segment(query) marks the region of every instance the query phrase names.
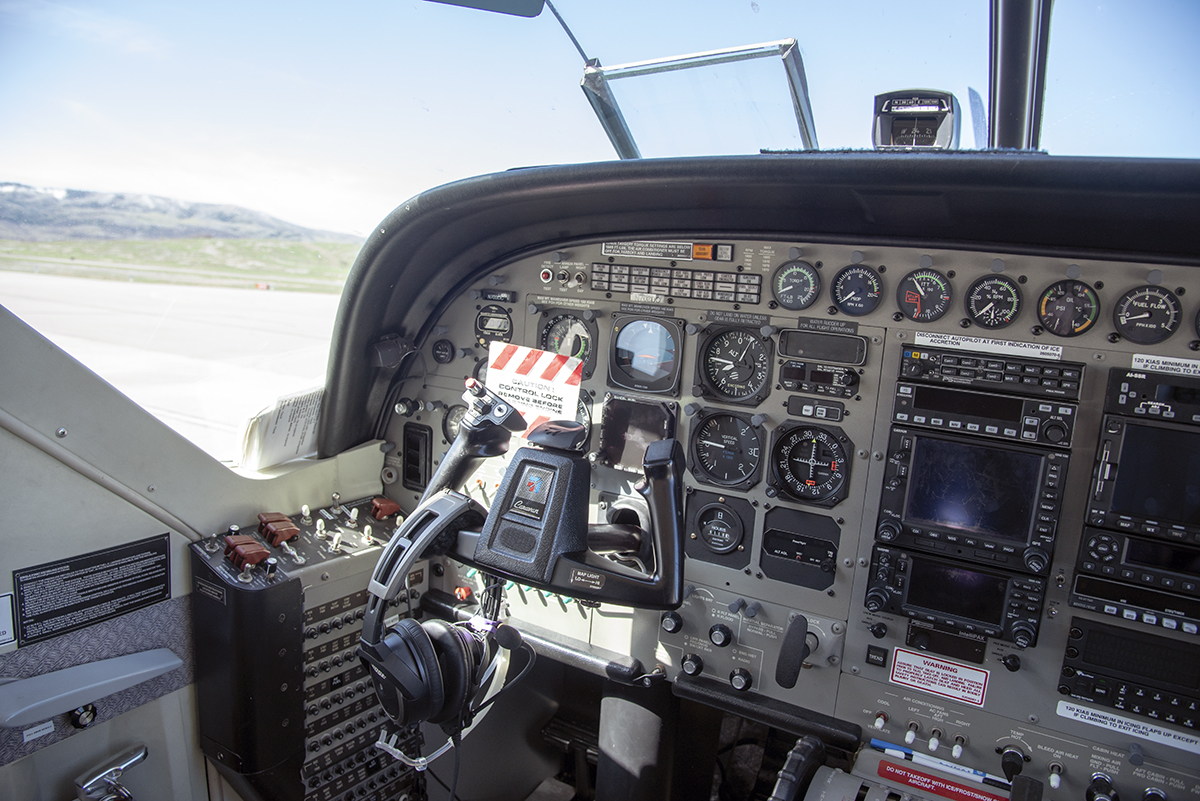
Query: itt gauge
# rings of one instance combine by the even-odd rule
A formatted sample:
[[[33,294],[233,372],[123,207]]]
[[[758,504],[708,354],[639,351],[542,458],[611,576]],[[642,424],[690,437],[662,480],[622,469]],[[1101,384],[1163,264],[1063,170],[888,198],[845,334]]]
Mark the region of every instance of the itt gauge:
[[[908,319],[918,322],[931,322],[943,316],[949,308],[952,300],[952,290],[949,280],[939,271],[929,268],[923,268],[911,272],[902,279],[897,289],[897,300],[900,310]]]

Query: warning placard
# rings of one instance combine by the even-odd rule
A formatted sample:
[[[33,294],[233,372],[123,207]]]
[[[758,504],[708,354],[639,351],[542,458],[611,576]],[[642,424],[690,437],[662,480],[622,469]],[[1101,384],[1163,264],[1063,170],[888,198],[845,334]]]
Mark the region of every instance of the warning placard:
[[[880,777],[955,801],[1005,801],[1006,796],[989,793],[977,788],[944,779],[919,771],[885,761],[880,761],[877,772]]]
[[[23,646],[90,625],[168,599],[170,595],[169,535],[165,533],[139,541],[13,572],[13,582],[16,593],[19,643]]]
[[[989,675],[988,671],[936,658],[926,654],[896,647],[890,679],[895,684],[921,690],[946,698],[982,707],[984,703]]]
[[[532,348],[493,341],[490,346],[487,379],[487,387],[513,404],[525,419],[528,426],[521,436],[526,437],[534,427],[550,420],[575,420],[579,401],[579,386],[582,379],[582,360]]]

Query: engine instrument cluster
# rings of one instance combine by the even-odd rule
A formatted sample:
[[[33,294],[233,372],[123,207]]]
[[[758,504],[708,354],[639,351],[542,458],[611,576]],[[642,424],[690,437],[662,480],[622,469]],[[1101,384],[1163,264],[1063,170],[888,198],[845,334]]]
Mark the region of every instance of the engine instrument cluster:
[[[1025,771],[1048,783],[1051,798],[1083,797],[1098,771],[1129,796],[1160,785],[1170,797],[1200,797],[1200,672],[1182,666],[1200,664],[1200,307],[1200,290],[1190,268],[980,252],[724,238],[719,241],[648,240],[561,244],[557,250],[502,263],[445,307],[422,351],[427,370],[405,380],[385,437],[398,445],[387,457],[388,494],[409,510],[461,423],[463,378],[486,378],[491,342],[509,343],[580,359],[579,417],[591,422],[589,520],[646,525],[646,505],[634,488],[648,443],[675,436],[685,447],[686,601],[675,613],[611,614],[512,590],[507,597],[517,624],[628,657],[676,682],[696,680],[857,723],[883,744],[991,776],[1001,773],[998,753],[1021,752]],[[504,459],[492,459],[462,487],[487,507],[505,469]],[[445,589],[471,581],[447,561]],[[613,552],[608,559],[637,565],[639,554]]]

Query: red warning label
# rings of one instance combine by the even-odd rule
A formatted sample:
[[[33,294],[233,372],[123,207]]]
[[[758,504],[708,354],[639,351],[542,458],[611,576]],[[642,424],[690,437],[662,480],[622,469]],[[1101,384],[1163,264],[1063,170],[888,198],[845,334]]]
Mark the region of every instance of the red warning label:
[[[982,707],[984,703],[989,675],[988,671],[936,658],[924,653],[896,648],[890,680],[896,684],[921,690],[943,697]]]
[[[1006,797],[986,792],[974,787],[957,783],[884,761],[879,761],[877,773],[880,777],[955,801],[1006,801]]]

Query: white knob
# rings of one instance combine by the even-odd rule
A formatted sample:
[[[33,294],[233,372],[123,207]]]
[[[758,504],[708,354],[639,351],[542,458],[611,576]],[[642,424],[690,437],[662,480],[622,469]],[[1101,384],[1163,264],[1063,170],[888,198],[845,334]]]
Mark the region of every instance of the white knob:
[[[303,504],[301,508],[302,517],[306,519],[311,516],[311,512],[310,508],[307,504]]]
[[[911,745],[915,743],[916,737],[916,730],[910,728],[905,734],[904,738],[906,745]]]
[[[330,546],[331,551],[336,551],[340,550],[342,539],[342,531],[338,531],[333,534]]]
[[[350,521],[351,525],[356,524],[359,516],[359,509],[357,507],[350,509]]]
[[[1051,788],[1055,790],[1060,788],[1062,779],[1060,774],[1056,773],[1052,773],[1049,778],[1049,783]]]
[[[878,714],[874,721],[874,727],[878,730],[882,730],[886,724],[887,718],[884,714]]]
[[[955,744],[952,749],[952,757],[956,760],[961,759],[963,752],[963,746],[960,744]]]
[[[937,751],[940,746],[940,738],[935,735],[929,739],[928,744],[928,750],[932,753]]]

